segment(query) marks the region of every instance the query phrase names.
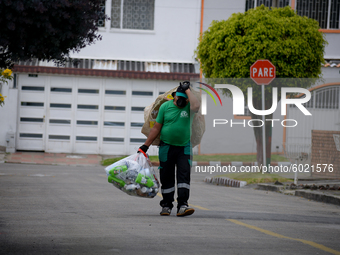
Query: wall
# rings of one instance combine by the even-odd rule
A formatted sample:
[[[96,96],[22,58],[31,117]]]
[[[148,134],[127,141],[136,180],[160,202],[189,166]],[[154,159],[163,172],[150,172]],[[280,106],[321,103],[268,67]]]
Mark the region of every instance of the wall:
[[[103,59],[136,60],[167,62],[187,62],[194,63],[194,50],[197,46],[199,34],[200,14],[200,0],[185,0],[187,1],[175,0],[170,1],[162,0],[155,0],[155,8],[154,31],[132,31],[127,29],[119,31],[110,29],[110,21],[106,22],[107,27],[100,30],[103,39],[90,46],[86,47],[77,54],[72,54],[72,57]],[[107,1],[106,12],[110,16],[111,1]]]
[[[288,114],[287,118],[297,120],[299,124],[293,128],[287,128],[287,136],[286,143],[303,143],[310,144],[311,138],[311,130],[315,129],[318,130],[340,130],[340,118],[339,109],[315,109],[307,108],[312,115],[313,116],[305,116],[299,109],[295,108],[288,107]]]
[[[4,84],[2,86],[2,90],[1,95],[6,96],[5,100],[5,104],[1,107],[0,108],[0,146],[7,146],[6,137],[6,133],[10,131],[15,132],[16,132],[17,128],[17,120],[18,90],[15,88],[13,88],[13,81],[9,81],[8,85]]]
[[[338,68],[332,67],[334,68],[329,67],[325,68],[326,67],[322,67],[322,75],[324,79],[326,79],[324,83],[328,83],[333,82],[340,81],[340,68]],[[329,80],[329,81],[327,80],[328,78]]]
[[[324,58],[329,59],[340,59],[340,46],[339,48],[340,42],[340,34],[338,33],[329,33],[324,35],[329,44],[325,46],[325,53]]]
[[[331,178],[340,178],[340,151],[337,150],[336,147],[333,136],[334,133],[340,135],[340,131],[330,131],[312,130],[312,158],[311,165],[314,165],[314,173],[312,170],[312,177]],[[321,172],[316,172],[317,163],[318,164],[327,164],[327,168],[331,163],[333,166],[333,173],[327,169],[324,173],[324,165]]]
[[[213,20],[221,21],[222,20],[227,20],[233,13],[244,12],[245,12],[245,0],[238,1],[228,0],[205,0],[204,3],[204,12],[203,27],[203,31],[207,30]]]

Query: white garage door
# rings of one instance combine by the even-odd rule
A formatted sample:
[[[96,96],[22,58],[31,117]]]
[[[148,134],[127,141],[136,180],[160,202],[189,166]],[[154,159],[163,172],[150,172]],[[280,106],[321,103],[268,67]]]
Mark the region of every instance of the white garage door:
[[[30,150],[60,153],[85,153],[94,154],[125,155],[133,153],[143,144],[146,138],[141,132],[141,128],[144,122],[144,108],[152,103],[160,93],[164,92],[176,86],[178,82],[117,79],[108,79],[85,77],[31,75],[21,74],[18,79],[19,85],[19,114],[17,138],[17,150]],[[156,154],[158,149],[154,148],[149,151],[151,155]]]

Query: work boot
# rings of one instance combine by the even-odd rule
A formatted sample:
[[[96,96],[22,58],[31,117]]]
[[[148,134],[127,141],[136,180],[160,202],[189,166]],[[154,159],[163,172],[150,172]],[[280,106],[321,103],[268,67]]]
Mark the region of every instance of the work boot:
[[[162,207],[162,211],[160,213],[161,216],[169,216],[171,213],[171,209],[168,207]]]
[[[187,216],[192,214],[196,211],[194,209],[189,207],[186,205],[182,205],[179,209],[178,207],[177,216],[180,217]]]

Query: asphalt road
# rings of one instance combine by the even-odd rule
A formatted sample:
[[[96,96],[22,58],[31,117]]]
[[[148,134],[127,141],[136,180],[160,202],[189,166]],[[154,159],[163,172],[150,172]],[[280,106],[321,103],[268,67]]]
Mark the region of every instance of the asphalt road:
[[[8,164],[0,164],[0,254],[165,254],[340,254],[340,207],[276,193],[256,190],[252,188],[232,188],[210,185],[203,182],[205,175],[201,173],[193,173],[192,178],[190,203],[197,211],[191,216],[180,218],[174,213],[168,217],[159,216],[160,209],[159,205],[160,197],[150,199],[128,196],[108,183],[103,167],[86,167]]]

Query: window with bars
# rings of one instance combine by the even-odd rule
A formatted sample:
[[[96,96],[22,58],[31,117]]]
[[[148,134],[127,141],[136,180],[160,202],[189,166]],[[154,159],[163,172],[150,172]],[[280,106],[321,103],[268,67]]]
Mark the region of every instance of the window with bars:
[[[311,98],[308,102],[303,104],[306,108],[323,109],[340,109],[340,86],[332,86],[330,87],[322,88],[311,92]],[[289,107],[292,108],[296,108],[295,104],[290,104]],[[305,98],[304,94],[301,98]]]
[[[317,20],[321,29],[340,29],[340,0],[296,0],[296,4],[295,8],[298,15],[303,16]],[[245,9],[246,11],[250,9],[255,8],[263,4],[267,7],[284,7],[289,5],[290,0],[246,0],[246,5]]]
[[[246,9],[244,10],[248,11],[250,9],[254,8],[258,6],[264,5],[267,7],[282,7],[289,6],[289,0],[246,0]]]
[[[340,13],[340,0],[297,0],[296,5],[296,10],[299,16],[307,16],[308,18],[312,18],[318,21],[320,28],[325,29],[339,29]]]
[[[101,0],[99,6],[100,6],[100,10],[99,13],[103,15],[101,16],[104,18],[99,19],[97,23],[97,26],[100,27],[105,27],[105,4],[106,0]]]
[[[111,11],[111,28],[122,29],[150,30],[154,30],[154,10],[155,0],[112,0]]]

